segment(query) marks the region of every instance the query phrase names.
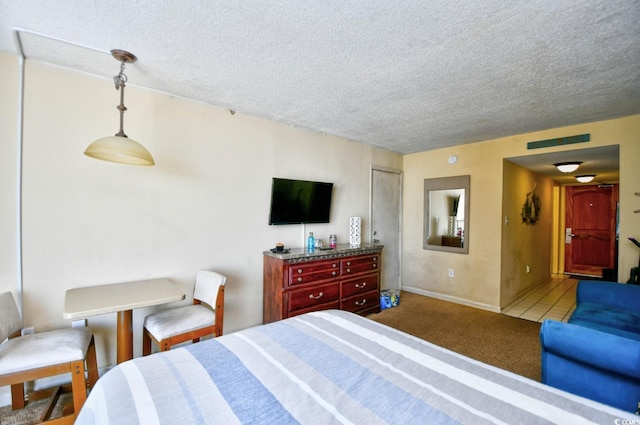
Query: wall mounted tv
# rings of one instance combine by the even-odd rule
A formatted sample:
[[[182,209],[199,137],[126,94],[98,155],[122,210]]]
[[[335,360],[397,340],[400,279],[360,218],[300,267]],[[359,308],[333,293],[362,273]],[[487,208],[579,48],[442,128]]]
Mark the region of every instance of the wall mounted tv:
[[[269,225],[301,224],[312,223],[329,223],[333,183],[273,178],[272,185],[271,200],[269,220]]]

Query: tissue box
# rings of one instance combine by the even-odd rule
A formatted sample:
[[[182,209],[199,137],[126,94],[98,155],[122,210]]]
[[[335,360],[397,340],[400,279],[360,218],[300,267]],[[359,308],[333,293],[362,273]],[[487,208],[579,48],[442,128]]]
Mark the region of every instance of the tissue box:
[[[382,290],[380,297],[380,306],[381,310],[393,307],[398,306],[400,302],[400,290]]]

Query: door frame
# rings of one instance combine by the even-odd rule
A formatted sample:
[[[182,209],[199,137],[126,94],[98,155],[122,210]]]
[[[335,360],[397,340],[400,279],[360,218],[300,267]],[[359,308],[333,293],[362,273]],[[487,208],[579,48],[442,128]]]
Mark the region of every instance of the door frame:
[[[373,176],[374,172],[383,172],[397,174],[400,180],[399,185],[398,226],[399,224],[398,245],[398,268],[399,278],[398,286],[401,291],[403,284],[403,267],[402,258],[403,236],[403,170],[375,165],[372,164],[370,170],[370,181],[369,204],[368,234],[372,243],[373,241],[373,230],[372,226],[373,210],[373,193],[374,189],[373,184]]]

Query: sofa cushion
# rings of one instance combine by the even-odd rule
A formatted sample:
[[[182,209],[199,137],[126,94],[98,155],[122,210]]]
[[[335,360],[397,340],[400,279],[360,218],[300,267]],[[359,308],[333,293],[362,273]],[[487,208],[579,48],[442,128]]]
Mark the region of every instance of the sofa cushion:
[[[582,302],[574,312],[569,321],[571,323],[590,323],[624,331],[640,334],[640,311],[631,310],[613,307],[595,303]]]
[[[570,320],[570,323],[576,325],[603,332],[615,335],[632,340],[640,342],[640,334],[638,333],[626,331],[619,329],[607,326],[597,324],[580,320]]]

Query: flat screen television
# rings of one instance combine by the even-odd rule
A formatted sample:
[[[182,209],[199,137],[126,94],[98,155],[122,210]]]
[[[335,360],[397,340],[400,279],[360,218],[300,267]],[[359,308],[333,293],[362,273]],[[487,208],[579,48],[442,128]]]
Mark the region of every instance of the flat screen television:
[[[269,225],[301,224],[312,223],[329,223],[333,183],[273,178],[272,185],[271,200],[269,220]]]

